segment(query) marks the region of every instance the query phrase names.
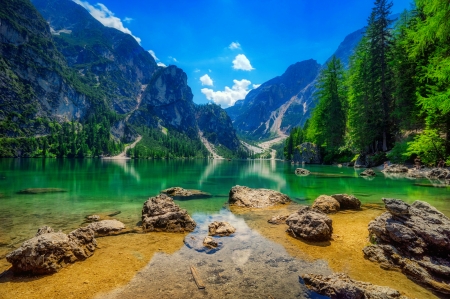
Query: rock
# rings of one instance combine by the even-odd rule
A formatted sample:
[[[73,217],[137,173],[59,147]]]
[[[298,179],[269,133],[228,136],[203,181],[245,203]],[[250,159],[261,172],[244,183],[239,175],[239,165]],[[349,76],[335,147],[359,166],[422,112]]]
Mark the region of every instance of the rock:
[[[336,194],[330,196],[332,197],[338,201],[340,205],[340,209],[360,209],[361,203],[359,199],[352,195],[342,194]]]
[[[208,225],[208,227],[209,235],[214,236],[218,235],[219,236],[227,236],[234,233],[237,230],[227,222],[218,222],[216,221]]]
[[[125,225],[121,222],[117,220],[113,219],[114,220],[104,220],[92,223],[87,226],[87,227],[91,229],[95,232],[96,236],[103,236],[113,234],[119,232],[125,228]]]
[[[35,237],[24,242],[22,246],[10,253],[6,257],[7,261],[12,264],[12,270],[17,273],[25,272],[35,274],[48,274],[57,272],[63,267],[70,263],[86,259],[92,255],[97,245],[94,235],[94,231],[86,227],[84,227],[73,231],[67,235],[61,232],[51,232],[43,233]],[[47,231],[52,230],[47,227]]]
[[[26,189],[20,190],[20,191],[16,193],[21,194],[34,194],[51,193],[58,193],[67,192],[67,190],[58,188],[28,188]]]
[[[314,202],[312,206],[312,209],[318,210],[327,214],[331,213],[335,213],[340,210],[340,203],[334,198],[330,196],[324,195],[320,195]]]
[[[203,241],[203,245],[208,248],[213,249],[213,248],[217,248],[219,244],[218,243],[218,242],[214,240],[211,236],[207,236]]]
[[[354,163],[354,168],[365,168],[369,167],[369,160],[366,154],[360,154],[357,158],[355,162]]]
[[[272,206],[279,204],[285,204],[290,202],[291,200],[288,196],[277,191],[266,189],[252,189],[248,187],[242,186],[233,186],[229,193],[229,203],[236,206],[254,208],[264,208]]]
[[[86,216],[86,219],[91,222],[94,221],[99,221],[101,219],[99,215],[89,215],[91,216]]]
[[[408,172],[409,169],[406,166],[397,164],[392,164],[390,165],[389,165],[385,168],[381,171],[383,172],[386,173],[404,173]]]
[[[49,233],[53,233],[54,231],[51,227],[47,226],[42,226],[44,227],[40,227],[35,235],[35,237],[39,236],[43,234]]]
[[[306,176],[310,174],[310,171],[306,169],[301,168],[297,168],[295,171],[295,174],[298,175],[302,176]]]
[[[314,144],[312,143],[306,142],[299,145],[298,148],[295,148],[293,154],[293,161],[300,162],[304,162],[310,164],[320,164],[321,162],[320,155],[320,151],[318,147]]]
[[[443,181],[446,185],[450,185],[450,170],[445,168],[432,168],[426,175],[426,177],[431,180],[435,179],[436,180]]]
[[[302,238],[311,241],[326,241],[330,239],[333,231],[332,226],[332,220],[324,213],[320,211],[312,209],[306,206],[303,206],[296,212],[292,214],[286,219],[286,223],[289,227],[286,231],[296,237]]]
[[[161,193],[165,194],[173,198],[174,199],[180,200],[187,199],[193,199],[208,198],[212,197],[212,195],[199,190],[189,189],[184,189],[180,187],[173,187],[161,191]]]
[[[301,275],[308,289],[309,289],[320,294],[331,298],[354,299],[408,299],[408,297],[402,295],[397,291],[391,288],[387,287],[374,285],[370,283],[352,280],[349,276],[343,273],[335,273],[328,276],[308,274]]]
[[[360,176],[368,177],[372,177],[376,176],[376,174],[373,170],[369,168],[370,169],[367,169],[360,173]]]
[[[157,231],[178,232],[193,231],[196,225],[195,221],[189,216],[186,210],[182,210],[179,206],[175,204],[172,198],[164,194],[157,195],[159,196],[149,198],[143,205],[142,216],[142,226],[145,231]]]
[[[410,278],[420,283],[427,285],[437,291],[443,293],[450,294],[450,257],[448,253],[450,249],[450,220],[436,209],[426,202],[416,201],[411,205],[397,199],[382,198],[388,211],[369,223],[370,240],[377,244],[368,246],[363,249],[364,254],[369,260],[380,263],[381,267],[385,269],[397,268]]]
[[[290,216],[288,215],[275,215],[277,216],[273,216],[270,220],[269,218],[268,223],[275,224],[281,224],[285,223],[286,219]]]
[[[422,169],[410,168],[412,169],[408,169],[408,170],[406,173],[406,177],[411,178],[423,178],[427,177],[428,173],[428,170],[421,168]],[[404,172],[401,173],[404,174]]]

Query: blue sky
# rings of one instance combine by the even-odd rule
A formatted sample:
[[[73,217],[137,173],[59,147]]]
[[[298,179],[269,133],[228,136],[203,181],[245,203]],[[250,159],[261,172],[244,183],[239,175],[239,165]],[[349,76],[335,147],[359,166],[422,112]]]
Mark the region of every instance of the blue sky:
[[[145,50],[150,50],[162,65],[176,65],[184,70],[188,77],[188,83],[194,95],[194,102],[199,104],[213,101],[225,108],[242,98],[252,89],[276,76],[281,75],[289,65],[307,59],[315,59],[321,64],[331,56],[345,36],[365,26],[374,1],[370,0],[347,0],[343,1],[329,0],[268,0],[262,1],[246,0],[193,0],[189,1],[175,0],[158,1],[118,0],[73,0],[82,5],[104,24],[135,36]],[[410,7],[411,0],[393,0],[392,13],[399,13]]]

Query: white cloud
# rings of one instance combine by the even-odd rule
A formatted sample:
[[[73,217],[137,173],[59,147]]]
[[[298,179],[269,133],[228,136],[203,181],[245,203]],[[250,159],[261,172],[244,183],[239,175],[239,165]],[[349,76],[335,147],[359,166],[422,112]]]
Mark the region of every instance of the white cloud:
[[[205,95],[208,100],[212,100],[215,103],[220,105],[225,108],[232,106],[238,100],[244,99],[250,90],[249,87],[251,83],[249,80],[244,79],[240,80],[233,80],[234,85],[230,89],[227,85],[223,91],[215,91],[211,89],[207,88],[201,89],[201,92]]]
[[[250,71],[255,69],[251,66],[250,60],[249,62],[248,58],[243,54],[238,54],[233,61],[233,69],[240,70]]]
[[[241,47],[241,46],[239,42],[232,42],[229,46],[228,48],[233,50],[236,49],[240,49]]]
[[[148,50],[148,51],[154,59],[155,61],[159,61],[159,60],[156,56],[155,52],[152,50]]]
[[[201,70],[197,68],[193,71],[196,73],[200,72]]]
[[[173,56],[173,61],[176,62],[178,62],[176,58],[174,57]]]
[[[157,66],[166,67],[167,67],[164,63],[160,62],[157,62]]]
[[[200,76],[200,80],[202,84],[202,85],[211,86],[213,86],[213,80],[208,76],[210,75],[206,74],[201,77]]]
[[[255,89],[257,88],[262,85],[260,84],[252,84],[254,90]]]
[[[114,28],[125,33],[130,35],[134,37],[139,44],[141,43],[141,38],[134,36],[130,30],[124,26],[120,18],[114,16],[114,13],[108,9],[104,4],[98,3],[94,5],[89,4],[87,1],[73,0],[76,3],[83,7],[96,19],[105,26]],[[125,18],[123,22],[127,22],[131,21],[131,18]]]
[[[125,17],[123,20],[124,23],[129,23],[134,20],[133,18]]]

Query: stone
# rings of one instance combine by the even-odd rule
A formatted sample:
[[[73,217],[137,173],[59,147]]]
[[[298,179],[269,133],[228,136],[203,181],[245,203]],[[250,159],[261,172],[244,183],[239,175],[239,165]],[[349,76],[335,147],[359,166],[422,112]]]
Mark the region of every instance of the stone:
[[[335,273],[328,276],[309,274],[305,274],[301,276],[307,288],[322,295],[332,298],[355,299],[407,299],[409,298],[399,293],[398,291],[388,287],[374,285],[370,283],[353,280],[347,274],[341,273]]]
[[[214,236],[227,236],[232,234],[235,233],[236,229],[227,222],[219,222],[215,221],[208,226],[209,235]]]
[[[368,177],[372,177],[376,176],[376,174],[373,170],[369,168],[370,169],[367,169],[360,173],[360,176]]]
[[[312,209],[318,210],[327,214],[331,213],[335,213],[340,210],[340,203],[334,198],[330,196],[324,195],[320,195],[314,202],[312,206]]]
[[[332,220],[324,213],[320,211],[312,209],[306,206],[303,206],[296,212],[292,214],[286,219],[286,223],[289,227],[286,231],[295,237],[300,238],[311,241],[325,241],[330,240],[333,231],[332,226]]]
[[[450,170],[445,168],[432,168],[426,175],[426,177],[431,180],[438,180],[443,182],[447,185],[450,185]]]
[[[217,246],[219,245],[217,241],[212,238],[211,236],[208,236],[204,238],[203,243],[204,246],[211,249],[219,247]]]
[[[70,263],[83,260],[91,256],[94,252],[97,245],[94,235],[94,231],[87,227],[83,227],[73,231],[67,235],[61,232],[49,232],[45,232],[24,242],[22,246],[10,253],[6,257],[7,261],[11,263],[13,272],[18,273],[49,274],[57,272],[63,267]],[[46,228],[47,231],[53,230]]]
[[[380,263],[380,267],[387,269],[398,269],[411,279],[428,286],[441,293],[450,294],[450,257],[448,253],[450,249],[450,219],[426,202],[416,201],[410,205],[398,199],[383,198],[387,211],[368,224],[370,240],[376,244],[368,246],[363,249],[365,257],[374,262]]]
[[[60,193],[67,192],[67,190],[58,188],[28,188],[26,189],[20,190],[20,191],[16,193],[21,194],[35,194],[52,193]]]
[[[366,154],[360,154],[357,158],[355,162],[354,163],[354,168],[365,168],[369,167],[369,160]]]
[[[266,189],[253,189],[248,187],[242,186],[233,186],[229,193],[229,201],[230,205],[234,205],[242,207],[255,208],[264,208],[281,204],[286,204],[291,202],[291,199],[286,195],[277,191]]]
[[[49,226],[42,226],[44,227],[40,227],[35,235],[35,237],[39,236],[43,234],[49,233],[53,233],[55,231]]]
[[[91,216],[87,216],[86,219],[91,222],[94,221],[100,221],[101,217],[98,215],[89,215]]]
[[[310,164],[320,164],[321,162],[320,155],[320,151],[318,147],[314,144],[309,142],[306,142],[301,144],[296,148],[294,149],[293,154],[292,160],[296,162],[304,162]]]
[[[155,231],[178,232],[186,232],[193,231],[196,226],[195,222],[188,214],[186,210],[182,210],[179,206],[175,204],[172,198],[164,194],[149,198],[144,204],[142,212],[142,226],[145,231]]]
[[[310,174],[310,171],[306,169],[302,168],[298,168],[295,170],[295,174],[298,175],[302,176],[306,176]]]
[[[269,218],[268,223],[279,225],[277,224],[284,224],[286,220],[289,216],[290,215],[277,215],[273,216],[270,220]]]
[[[338,201],[340,205],[340,209],[360,209],[361,205],[361,203],[359,199],[352,195],[344,194],[335,194],[330,196],[332,197]]]
[[[94,231],[96,236],[104,236],[114,234],[118,232],[119,232],[125,228],[125,225],[121,222],[117,220],[113,219],[114,220],[104,220],[92,223],[86,226]]]
[[[165,194],[177,200],[197,199],[206,198],[210,198],[213,196],[210,194],[199,190],[191,189],[184,189],[180,187],[173,187],[161,191],[161,193]]]
[[[381,171],[384,173],[407,173],[409,169],[408,168],[407,166],[396,164],[395,164],[388,165],[388,166]]]

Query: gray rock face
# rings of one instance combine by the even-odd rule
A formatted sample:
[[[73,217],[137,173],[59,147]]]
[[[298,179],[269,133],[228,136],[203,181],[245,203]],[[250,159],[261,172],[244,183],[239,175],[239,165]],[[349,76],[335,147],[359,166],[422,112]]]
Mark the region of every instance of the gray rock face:
[[[24,242],[22,246],[10,253],[6,257],[7,261],[11,263],[13,271],[19,273],[24,272],[36,274],[50,274],[58,271],[67,264],[86,259],[92,255],[97,245],[94,235],[94,231],[86,227],[74,230],[67,235],[61,232],[45,232],[40,229],[41,234]],[[54,231],[50,228],[46,227],[46,231]]]
[[[149,198],[144,204],[142,212],[142,226],[145,231],[156,231],[179,232],[193,231],[196,225],[195,221],[189,216],[186,210],[182,210],[179,206],[175,204],[172,198],[164,194],[161,194],[157,196]]]
[[[369,223],[370,240],[375,241],[376,245],[369,246],[363,249],[365,255],[369,260],[380,263],[380,266],[386,269],[398,268],[407,276],[434,289],[439,292],[450,294],[450,257],[448,253],[450,249],[450,220],[444,215],[426,202],[416,201],[411,205],[397,199],[391,199],[383,198],[388,211]]]
[[[310,171],[306,169],[301,168],[297,168],[295,171],[295,174],[298,175],[302,176],[306,176],[310,174]]]
[[[299,147],[294,150],[293,155],[293,160],[297,162],[304,162],[310,164],[320,164],[321,162],[320,155],[320,151],[316,145],[312,143],[308,142],[307,142],[300,144]]]
[[[447,185],[450,185],[450,170],[445,168],[433,168],[427,173],[426,177],[431,180],[438,180],[443,182]]]
[[[211,236],[227,236],[232,234],[235,233],[236,229],[227,222],[220,222],[214,221],[213,223],[209,224],[208,229],[210,237]]]
[[[343,273],[335,273],[329,276],[306,274],[301,276],[309,289],[320,294],[331,298],[354,299],[408,299],[408,297],[402,295],[397,291],[391,288],[387,287],[374,285],[370,283],[352,280],[349,276]]]
[[[311,241],[326,241],[331,239],[332,231],[332,220],[324,213],[310,208],[306,206],[302,207],[296,212],[292,214],[286,219],[286,223],[289,227],[286,231],[295,237],[302,238]]]
[[[344,194],[336,194],[330,196],[332,197],[338,201],[340,205],[340,209],[359,209],[361,205],[361,203],[359,199],[352,195]]]
[[[181,199],[179,200],[188,199],[193,199],[208,198],[212,197],[212,195],[208,193],[199,190],[189,189],[184,189],[180,187],[173,187],[161,191],[161,193],[165,194],[173,198],[174,199]]]
[[[318,210],[322,212],[327,214],[331,213],[335,213],[340,210],[340,203],[334,198],[330,196],[324,195],[320,195],[314,202],[312,206],[312,209]]]
[[[117,220],[113,219],[114,220],[104,220],[92,223],[87,226],[88,228],[92,229],[95,233],[96,236],[103,236],[113,234],[119,232],[125,228],[125,225],[121,222]]]
[[[370,163],[368,158],[367,155],[363,154],[360,154],[356,160],[354,164],[354,168],[368,168]]]
[[[376,174],[373,170],[369,168],[370,169],[367,169],[360,173],[360,176],[367,177],[372,177],[376,176]]]
[[[242,186],[237,186],[232,187],[229,193],[229,203],[236,206],[254,208],[264,208],[272,206],[279,204],[286,204],[292,201],[288,196],[277,191],[266,189],[253,189],[248,187]]]

